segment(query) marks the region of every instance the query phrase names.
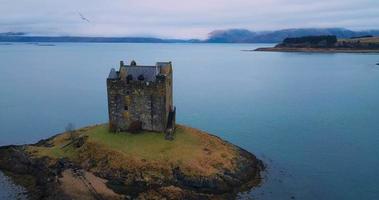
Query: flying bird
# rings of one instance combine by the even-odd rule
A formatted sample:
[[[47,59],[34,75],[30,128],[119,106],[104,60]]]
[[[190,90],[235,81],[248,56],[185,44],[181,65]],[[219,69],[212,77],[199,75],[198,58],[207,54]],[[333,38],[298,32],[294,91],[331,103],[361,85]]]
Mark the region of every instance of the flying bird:
[[[85,17],[79,12],[78,13],[81,19],[85,21],[90,22],[89,19],[88,19]]]

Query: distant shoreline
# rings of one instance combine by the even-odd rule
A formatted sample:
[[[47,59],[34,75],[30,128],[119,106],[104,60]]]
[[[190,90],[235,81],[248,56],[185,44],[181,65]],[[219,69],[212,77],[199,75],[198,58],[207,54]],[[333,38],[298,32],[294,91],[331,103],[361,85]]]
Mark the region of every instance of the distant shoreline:
[[[291,38],[289,37],[285,39],[279,44],[273,47],[268,47],[258,48],[253,51],[281,52],[294,52],[317,53],[379,53],[379,37],[368,36],[358,37],[347,39],[339,39],[334,35],[321,35],[319,36],[308,36]]]
[[[379,53],[379,49],[374,49],[376,50],[370,49],[353,49],[333,48],[292,48],[274,47],[266,47],[262,48],[258,48],[254,50],[242,50],[245,51],[254,51],[273,52],[295,52],[314,53]]]
[[[0,42],[7,43],[48,43],[46,42],[55,43],[112,43],[201,43],[202,41],[195,39],[165,39],[150,37],[92,37],[70,36],[4,36],[0,34]]]

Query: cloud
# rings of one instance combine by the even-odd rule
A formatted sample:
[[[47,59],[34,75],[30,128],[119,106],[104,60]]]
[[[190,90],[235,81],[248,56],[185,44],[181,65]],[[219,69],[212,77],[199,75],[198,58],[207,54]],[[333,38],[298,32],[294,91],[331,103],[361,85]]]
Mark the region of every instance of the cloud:
[[[22,31],[37,35],[68,35],[103,36],[151,36],[185,38],[206,38],[207,33],[215,29],[234,28],[246,28],[254,30],[267,30],[298,27],[343,27],[355,29],[370,29],[379,28],[379,1],[375,0],[267,0],[193,0],[189,1],[167,0],[114,0],[110,1],[98,0],[83,0],[79,1],[67,0],[0,0],[0,32],[15,31]],[[91,21],[89,23],[81,19],[77,12],[81,13]]]

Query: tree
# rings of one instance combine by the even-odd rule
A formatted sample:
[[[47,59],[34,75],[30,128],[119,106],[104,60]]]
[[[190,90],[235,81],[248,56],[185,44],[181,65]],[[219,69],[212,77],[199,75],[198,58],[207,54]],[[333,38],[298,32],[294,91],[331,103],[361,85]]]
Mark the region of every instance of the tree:
[[[69,122],[65,128],[65,131],[70,134],[70,139],[73,140],[74,138],[75,129],[75,125],[74,124],[70,122],[70,124]]]

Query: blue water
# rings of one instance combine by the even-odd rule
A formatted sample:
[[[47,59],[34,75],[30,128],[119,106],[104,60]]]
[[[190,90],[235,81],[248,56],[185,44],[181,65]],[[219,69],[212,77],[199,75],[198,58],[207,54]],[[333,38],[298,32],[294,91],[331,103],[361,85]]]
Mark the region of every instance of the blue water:
[[[252,197],[256,199],[289,199],[293,196],[297,199],[379,199],[379,66],[374,65],[379,61],[379,54],[329,54],[246,52],[241,49],[251,49],[263,45],[239,44],[80,44],[60,43],[55,46],[40,46],[28,44],[0,45],[0,145],[31,143],[63,131],[67,123],[72,122],[78,127],[107,121],[107,105],[105,79],[111,67],[117,67],[120,60],[134,59],[141,64],[153,64],[157,61],[172,61],[174,66],[174,99],[177,109],[177,118],[178,122],[209,131],[254,153],[268,165],[268,171],[264,175],[264,182],[260,187],[241,195],[241,199]],[[4,183],[0,182],[0,195],[10,190],[3,187]]]
[[[13,199],[22,200],[26,200],[27,198],[27,196],[25,194],[26,190],[23,188],[12,183],[12,182],[9,177],[5,176],[0,170],[0,199],[2,200]]]

